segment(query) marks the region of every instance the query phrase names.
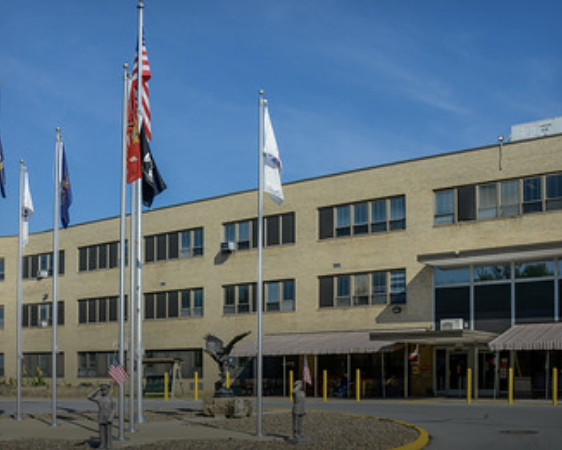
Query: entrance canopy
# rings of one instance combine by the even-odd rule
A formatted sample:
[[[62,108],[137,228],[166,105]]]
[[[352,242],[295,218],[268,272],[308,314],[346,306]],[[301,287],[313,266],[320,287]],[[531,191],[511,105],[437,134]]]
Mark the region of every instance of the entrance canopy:
[[[401,330],[386,330],[370,332],[370,339],[374,341],[390,341],[408,344],[433,345],[465,345],[470,346],[480,344],[487,344],[495,338],[498,334],[487,332],[461,329],[455,330],[439,330],[417,329],[403,329]]]
[[[495,339],[490,342],[489,346],[493,351],[512,350],[562,350],[562,323],[542,323],[538,324],[528,324],[514,325]]]
[[[299,333],[272,335],[263,336],[262,346],[263,356],[300,355],[313,355],[374,353],[382,351],[389,351],[394,342],[370,340],[370,331],[354,331],[350,332]],[[257,355],[257,341],[239,345],[233,349],[231,355],[235,357],[252,357]]]

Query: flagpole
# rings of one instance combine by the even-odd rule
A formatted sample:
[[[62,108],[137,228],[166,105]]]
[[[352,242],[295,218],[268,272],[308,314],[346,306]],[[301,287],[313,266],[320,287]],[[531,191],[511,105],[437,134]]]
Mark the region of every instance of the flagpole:
[[[19,200],[19,225],[18,248],[18,267],[17,290],[17,312],[16,316],[17,344],[17,388],[16,411],[16,420],[22,420],[21,410],[21,406],[22,358],[23,360],[22,347],[22,288],[23,258],[23,213],[24,203],[23,199],[24,191],[24,178],[26,171],[23,160],[20,160]]]
[[[137,368],[137,423],[142,423],[146,421],[143,414],[142,393],[143,363],[142,330],[142,262],[141,258],[142,254],[142,174],[141,178],[136,181],[137,187],[137,244],[136,255],[137,259],[136,263],[137,277],[136,281],[137,285],[137,356],[138,363]],[[144,88],[143,85],[143,32],[143,11],[144,7],[143,0],[139,0],[138,8],[139,14],[137,62],[137,116],[139,127],[147,125],[143,123],[143,108],[142,97]]]
[[[60,133],[61,129],[58,126],[56,130],[57,134],[55,149],[55,175],[53,229],[53,265],[52,269],[53,275],[52,312],[51,316],[52,324],[52,371],[51,375],[52,407],[52,419],[51,426],[57,427],[57,357],[58,305],[58,286],[59,264],[59,222],[61,167],[61,155],[62,137]]]
[[[262,420],[263,400],[262,395],[263,373],[263,351],[262,347],[263,333],[262,315],[263,303],[262,299],[263,293],[262,255],[263,251],[263,196],[264,182],[263,178],[264,164],[264,160],[263,149],[264,143],[263,139],[264,135],[263,130],[264,126],[264,107],[263,90],[259,91],[259,120],[258,143],[259,160],[258,179],[258,270],[257,293],[257,393],[257,421],[256,434],[258,437],[262,436]]]
[[[136,195],[137,183],[131,183],[131,208],[130,231],[130,279],[129,324],[129,372],[130,376],[129,419],[129,432],[135,432],[134,424],[135,420],[134,416],[135,406],[135,389],[136,385],[135,381],[136,373],[135,365],[137,360],[136,355],[135,343],[136,299],[136,217],[137,213],[136,208]]]
[[[124,64],[123,85],[123,107],[122,130],[122,162],[121,185],[121,200],[120,223],[120,242],[119,301],[119,363],[125,367],[124,334],[125,322],[124,324],[125,304],[125,234],[126,212],[126,168],[127,146],[127,135],[128,89],[129,83],[128,64]],[[124,440],[124,382],[119,385],[119,398],[118,402],[119,420],[119,440]]]

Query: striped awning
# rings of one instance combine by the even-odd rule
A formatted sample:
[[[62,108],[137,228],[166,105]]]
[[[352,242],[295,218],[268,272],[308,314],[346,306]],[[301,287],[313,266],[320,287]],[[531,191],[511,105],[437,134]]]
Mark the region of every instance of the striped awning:
[[[262,351],[264,356],[303,355],[353,354],[360,353],[374,353],[382,351],[388,351],[393,344],[392,342],[370,341],[370,331],[363,331],[310,333],[298,333],[271,335],[264,335],[262,342]],[[233,349],[231,355],[235,357],[251,357],[257,355],[257,341],[242,343]]]
[[[541,323],[539,324],[526,324],[514,325],[489,343],[490,349],[494,351],[511,350],[562,350],[562,323]]]

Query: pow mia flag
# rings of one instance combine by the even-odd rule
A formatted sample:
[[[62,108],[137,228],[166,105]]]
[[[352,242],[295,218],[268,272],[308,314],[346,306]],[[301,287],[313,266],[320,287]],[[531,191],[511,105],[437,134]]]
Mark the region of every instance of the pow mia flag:
[[[151,207],[154,197],[164,191],[167,187],[157,168],[156,164],[154,160],[146,137],[144,124],[142,125],[140,134],[141,148],[142,172],[142,198],[143,204],[147,207]]]

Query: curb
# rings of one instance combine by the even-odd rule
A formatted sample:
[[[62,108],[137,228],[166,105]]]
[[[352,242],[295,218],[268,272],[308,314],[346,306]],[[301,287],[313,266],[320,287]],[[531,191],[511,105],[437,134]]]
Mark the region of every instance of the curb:
[[[391,422],[405,426],[413,429],[417,431],[419,435],[417,439],[409,443],[402,446],[392,448],[387,450],[420,450],[426,447],[429,443],[429,434],[423,429],[415,425],[405,422],[393,419],[370,416],[361,414],[349,413],[340,413],[336,413],[337,414],[345,415],[355,417],[359,417],[374,420]],[[309,410],[312,412],[325,413],[329,411],[317,410]]]

